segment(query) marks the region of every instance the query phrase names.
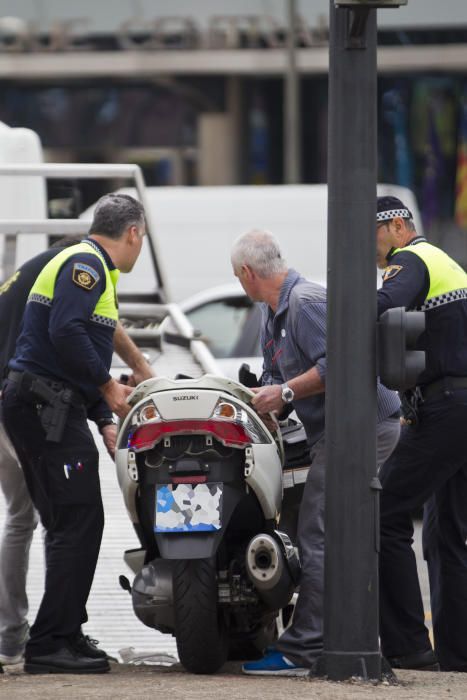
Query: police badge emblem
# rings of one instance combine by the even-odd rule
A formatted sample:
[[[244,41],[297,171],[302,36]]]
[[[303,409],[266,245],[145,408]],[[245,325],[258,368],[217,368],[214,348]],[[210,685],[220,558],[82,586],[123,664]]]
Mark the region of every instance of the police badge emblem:
[[[392,278],[396,276],[403,268],[403,266],[397,265],[389,265],[385,270],[383,276],[383,282]]]
[[[73,267],[72,278],[74,283],[78,286],[84,289],[89,290],[93,289],[101,277],[96,270],[90,266],[82,263],[75,263]]]

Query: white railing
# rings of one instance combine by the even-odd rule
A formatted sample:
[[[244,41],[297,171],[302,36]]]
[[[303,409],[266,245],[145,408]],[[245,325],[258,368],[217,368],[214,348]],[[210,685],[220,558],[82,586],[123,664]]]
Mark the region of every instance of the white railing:
[[[91,163],[73,164],[51,163],[30,164],[16,163],[6,165],[0,164],[0,176],[36,176],[48,179],[98,179],[121,178],[133,180],[139,198],[145,210],[148,232],[149,245],[159,288],[164,289],[166,298],[170,298],[168,292],[168,282],[158,263],[159,255],[155,233],[156,229],[147,197],[144,179],[140,166],[133,164],[95,164]],[[90,223],[79,219],[33,219],[23,220],[11,219],[0,219],[0,234],[16,235],[21,233],[65,235],[73,235],[86,233]]]
[[[148,240],[158,285],[167,294],[167,280],[158,262],[159,258],[155,234],[155,226],[147,197],[145,184],[142,172],[137,164],[58,164],[54,163],[34,164],[20,164],[0,165],[0,176],[37,176],[49,179],[85,178],[94,179],[123,178],[133,180],[139,198],[145,210],[148,232]],[[121,306],[121,315],[130,321],[148,317],[158,324],[166,317],[170,317],[173,326],[182,346],[187,350],[205,373],[221,374],[215,359],[203,341],[196,337],[189,321],[179,307],[175,304],[130,304]],[[0,219],[0,234],[12,235],[27,234],[69,235],[86,234],[89,229],[89,221],[81,219],[16,219]],[[154,344],[161,340],[158,328],[154,326],[142,329],[130,327],[126,329],[132,338],[139,344],[150,341]]]

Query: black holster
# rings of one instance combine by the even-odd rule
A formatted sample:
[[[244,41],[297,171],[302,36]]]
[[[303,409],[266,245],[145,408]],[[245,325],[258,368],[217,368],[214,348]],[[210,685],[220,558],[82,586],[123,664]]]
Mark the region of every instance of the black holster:
[[[46,433],[46,440],[50,442],[59,443],[62,439],[70,407],[75,401],[75,394],[71,388],[65,386],[60,382],[49,381],[41,377],[28,372],[14,373],[16,375],[13,380],[17,385],[17,392],[19,397],[38,406],[40,421]]]
[[[418,426],[419,420],[419,406],[424,400],[421,391],[419,387],[416,387],[407,391],[400,395],[401,401],[401,407],[402,415],[406,423],[414,427]]]

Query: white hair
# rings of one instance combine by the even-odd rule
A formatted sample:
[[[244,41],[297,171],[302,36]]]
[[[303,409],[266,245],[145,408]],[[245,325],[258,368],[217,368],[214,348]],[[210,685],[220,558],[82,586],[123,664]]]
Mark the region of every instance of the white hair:
[[[232,246],[231,255],[231,261],[235,272],[239,271],[242,265],[249,265],[261,278],[268,278],[288,270],[286,260],[282,256],[278,242],[272,234],[266,231],[258,230],[252,230],[238,237]]]

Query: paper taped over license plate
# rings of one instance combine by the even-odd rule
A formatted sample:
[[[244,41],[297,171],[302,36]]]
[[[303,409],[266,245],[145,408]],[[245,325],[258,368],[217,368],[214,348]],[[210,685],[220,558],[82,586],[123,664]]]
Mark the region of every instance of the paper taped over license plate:
[[[221,529],[222,493],[222,483],[212,483],[208,484],[179,484],[157,485],[156,490],[156,503],[154,532],[159,533],[204,532],[215,531]]]

